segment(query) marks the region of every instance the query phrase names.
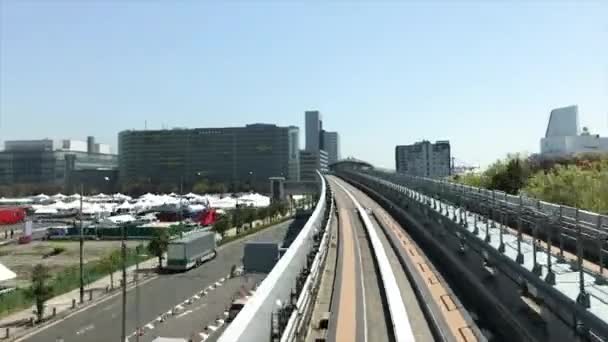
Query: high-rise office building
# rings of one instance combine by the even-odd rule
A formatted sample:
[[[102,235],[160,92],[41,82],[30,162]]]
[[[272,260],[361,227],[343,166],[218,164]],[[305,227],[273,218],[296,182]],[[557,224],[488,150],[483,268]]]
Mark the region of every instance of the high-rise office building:
[[[328,159],[327,152],[323,150],[319,150],[319,152],[316,152],[304,150],[300,152],[300,167],[301,173],[300,177],[301,181],[319,181],[315,170],[319,170],[321,172],[328,172]]]
[[[339,135],[337,132],[333,132],[323,131],[322,138],[323,136],[322,143],[322,149],[326,151],[328,156],[328,164],[332,164],[336,162],[341,158],[340,154],[340,150]]]
[[[299,180],[300,171],[299,164],[299,129],[293,126],[283,127],[267,124],[252,124],[244,127],[125,131],[119,133],[119,143],[120,179],[123,184],[130,183],[181,185],[188,187],[203,179],[213,182],[223,183],[227,186],[236,185],[251,185],[257,189],[268,190],[270,177],[284,177],[288,180]]]
[[[416,176],[429,177],[437,178],[438,177],[445,177],[451,175],[451,158],[450,145],[449,141],[437,141],[434,145],[428,141],[424,141],[409,145],[404,145],[396,146],[395,150],[396,170],[398,172]]]
[[[321,133],[322,128],[321,115],[319,111],[305,111],[305,134],[306,140],[305,145],[305,149],[309,151],[317,151],[320,149]]]

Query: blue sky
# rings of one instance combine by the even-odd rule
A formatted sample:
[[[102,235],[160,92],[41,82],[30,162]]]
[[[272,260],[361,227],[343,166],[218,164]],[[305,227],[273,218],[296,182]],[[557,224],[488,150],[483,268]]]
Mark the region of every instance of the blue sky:
[[[394,167],[394,146],[422,140],[450,139],[455,158],[468,163],[486,165],[509,152],[537,152],[551,108],[578,103],[582,125],[588,125],[593,133],[608,134],[608,1],[568,2],[481,1],[477,2],[386,2],[381,4],[357,2],[218,2],[141,0],[123,1],[22,1],[0,0],[0,140],[43,137],[83,139],[89,134],[115,146],[119,130],[148,128],[229,126],[260,122],[299,126],[304,137],[304,110],[319,109],[324,115],[324,127],[341,133],[342,156],[355,156],[381,166]]]

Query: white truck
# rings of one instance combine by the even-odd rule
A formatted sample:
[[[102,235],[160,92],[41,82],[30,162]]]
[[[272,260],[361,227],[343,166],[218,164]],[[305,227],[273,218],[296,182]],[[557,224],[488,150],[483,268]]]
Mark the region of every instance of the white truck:
[[[181,271],[185,271],[201,265],[205,261],[212,259],[216,256],[216,238],[213,232],[203,231],[205,232],[195,232],[179,239],[173,240],[169,242],[167,253],[167,263],[166,268],[170,270]]]

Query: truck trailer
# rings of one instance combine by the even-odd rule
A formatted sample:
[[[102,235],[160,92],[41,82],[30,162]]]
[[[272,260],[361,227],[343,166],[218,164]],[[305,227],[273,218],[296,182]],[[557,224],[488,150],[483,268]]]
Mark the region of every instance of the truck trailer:
[[[195,232],[179,239],[173,240],[169,242],[167,253],[167,262],[166,266],[168,270],[183,271],[199,266],[206,261],[212,259],[217,255],[215,233],[206,231],[204,232]]]

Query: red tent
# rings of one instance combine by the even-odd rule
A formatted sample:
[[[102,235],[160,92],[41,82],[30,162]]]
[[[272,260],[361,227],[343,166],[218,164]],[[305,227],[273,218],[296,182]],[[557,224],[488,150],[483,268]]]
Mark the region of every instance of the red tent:
[[[24,221],[26,214],[24,208],[0,208],[0,225],[7,225],[19,223]]]
[[[198,218],[198,222],[203,226],[208,226],[214,224],[217,220],[218,215],[215,209],[213,207],[202,212]]]

